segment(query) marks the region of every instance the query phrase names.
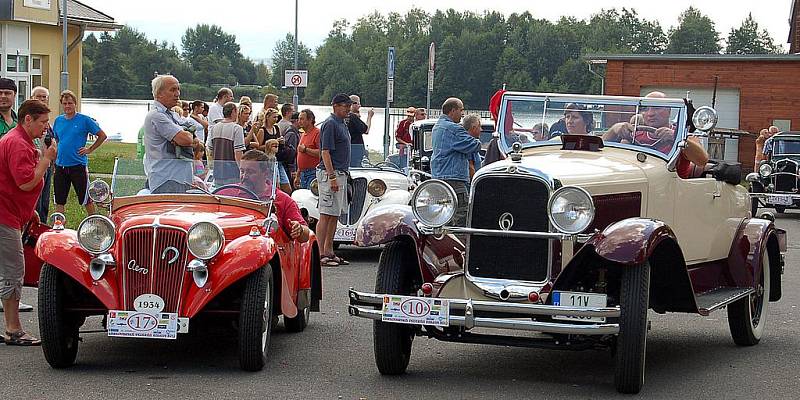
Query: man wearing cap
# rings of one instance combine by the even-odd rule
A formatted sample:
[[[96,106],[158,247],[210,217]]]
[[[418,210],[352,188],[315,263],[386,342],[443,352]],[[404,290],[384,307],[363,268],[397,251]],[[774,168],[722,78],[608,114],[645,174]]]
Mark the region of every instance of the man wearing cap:
[[[317,176],[319,192],[319,204],[320,218],[317,228],[318,239],[321,244],[322,266],[337,266],[348,262],[336,256],[333,251],[333,238],[337,225],[338,218],[347,206],[347,176],[350,163],[350,135],[344,120],[350,110],[351,102],[349,96],[342,94],[336,94],[331,101],[333,109],[331,116],[322,123],[320,132],[321,160],[317,168]]]
[[[0,78],[0,137],[3,136],[17,125],[17,115],[13,108],[15,101],[17,90],[16,84],[13,80],[6,78]]]
[[[410,128],[415,119],[416,112],[416,108],[412,107],[408,107],[406,110],[406,118],[399,123],[396,130],[395,137],[399,149],[400,163],[400,168],[406,168],[408,164],[407,155],[407,146],[412,146],[412,138],[410,132]]]
[[[432,140],[433,152],[431,158],[431,169],[433,178],[443,180],[454,189],[458,202],[455,215],[451,224],[458,226],[465,226],[466,222],[469,175],[469,160],[474,152],[479,151],[481,145],[479,139],[471,136],[460,123],[463,114],[464,106],[462,101],[457,98],[448,98],[442,105],[442,114],[432,129]]]
[[[361,120],[360,113],[361,104],[359,95],[350,95],[351,105],[350,112],[345,121],[351,136],[351,156],[350,167],[360,167],[362,164],[362,160],[366,152],[363,136],[369,133],[371,126],[371,122],[374,115],[374,109],[369,110],[366,123]]]

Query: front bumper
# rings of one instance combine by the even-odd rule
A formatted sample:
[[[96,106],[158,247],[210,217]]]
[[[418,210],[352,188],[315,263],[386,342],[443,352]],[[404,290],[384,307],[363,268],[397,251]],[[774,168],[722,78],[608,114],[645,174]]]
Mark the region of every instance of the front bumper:
[[[466,299],[443,299],[449,301],[449,325],[462,327],[468,330],[474,328],[489,328],[528,331],[557,334],[594,335],[613,335],[619,333],[619,323],[544,322],[531,320],[535,316],[603,317],[610,318],[620,318],[620,307],[579,308],[575,307],[486,301]],[[351,288],[349,292],[350,305],[348,310],[350,315],[358,317],[381,321],[384,294],[375,294],[355,291]],[[501,315],[504,317],[489,316],[484,314]]]

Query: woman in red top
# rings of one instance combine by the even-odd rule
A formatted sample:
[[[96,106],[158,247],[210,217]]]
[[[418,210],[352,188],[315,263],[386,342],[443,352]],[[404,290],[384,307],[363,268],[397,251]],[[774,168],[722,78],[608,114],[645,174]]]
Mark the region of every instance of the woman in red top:
[[[1,338],[7,345],[40,345],[41,341],[25,332],[22,328],[18,311],[24,273],[24,258],[21,237],[21,228],[30,220],[38,221],[38,216],[33,212],[43,185],[44,174],[57,155],[56,146],[52,143],[48,143],[41,160],[33,140],[42,137],[48,125],[50,109],[44,103],[37,100],[26,100],[18,110],[19,124],[0,140],[0,298],[3,304],[6,333]]]

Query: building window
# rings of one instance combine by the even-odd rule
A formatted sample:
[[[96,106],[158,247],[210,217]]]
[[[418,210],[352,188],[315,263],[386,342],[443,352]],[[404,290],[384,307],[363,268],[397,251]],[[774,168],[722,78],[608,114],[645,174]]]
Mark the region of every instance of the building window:
[[[771,124],[779,128],[779,130],[783,132],[792,130],[791,129],[791,120],[787,119],[774,119]]]
[[[7,72],[15,72],[24,73],[29,72],[29,65],[28,61],[30,56],[24,55],[12,55],[8,54],[7,57]]]
[[[42,61],[40,56],[31,56],[31,83],[32,87],[43,86],[42,75]]]

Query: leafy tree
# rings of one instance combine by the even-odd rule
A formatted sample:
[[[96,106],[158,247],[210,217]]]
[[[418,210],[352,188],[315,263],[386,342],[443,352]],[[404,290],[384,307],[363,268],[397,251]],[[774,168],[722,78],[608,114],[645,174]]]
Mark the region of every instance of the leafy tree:
[[[218,60],[221,66],[230,69],[226,71],[219,71],[220,66],[212,70],[208,70],[206,77],[223,75],[228,76],[228,80],[220,83],[235,84],[233,83],[251,84],[255,82],[256,78],[255,66],[251,60],[245,58],[241,53],[241,49],[234,35],[226,33],[217,25],[199,24],[194,28],[188,28],[181,39],[184,57],[196,70],[199,63],[208,66],[206,55]]]
[[[112,97],[119,97],[124,98],[129,91],[132,78],[130,72],[124,67],[119,55],[116,51],[110,35],[106,32],[104,32],[98,45],[97,52],[97,56],[93,68],[93,72],[98,79],[86,83],[88,83],[93,86],[94,91]]]
[[[679,23],[677,27],[670,29],[669,36],[669,43],[667,47],[667,52],[674,54],[717,54],[721,50],[719,33],[716,31],[714,23],[710,18],[704,15],[698,10],[692,7],[690,7],[679,16]]]
[[[743,22],[740,27],[731,29],[727,39],[727,46],[725,52],[729,54],[773,54],[782,52],[780,47],[776,45],[773,39],[766,29],[759,30],[759,25],[753,20],[751,12]]]
[[[284,39],[276,43],[273,49],[272,62],[272,75],[269,82],[276,88],[284,86],[285,70],[294,70],[294,46],[295,44],[294,35],[288,33]],[[300,42],[298,45],[298,69],[308,69],[312,58],[310,49]],[[290,99],[293,94],[293,90],[287,90],[282,93]],[[304,90],[303,88],[298,88],[298,96],[302,98]],[[310,74],[309,80],[313,79]]]

